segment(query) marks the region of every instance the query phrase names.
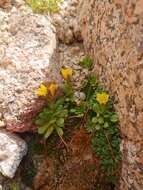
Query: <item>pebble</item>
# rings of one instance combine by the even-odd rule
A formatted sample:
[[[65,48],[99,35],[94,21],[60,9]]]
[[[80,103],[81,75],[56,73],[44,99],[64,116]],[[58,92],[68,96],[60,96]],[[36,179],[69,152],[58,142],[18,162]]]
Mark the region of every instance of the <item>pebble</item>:
[[[6,127],[5,126],[5,122],[1,120],[0,121],[0,128]]]
[[[19,137],[16,135],[6,131],[7,130],[0,130],[0,161],[1,159],[0,166],[0,172],[5,176],[9,178],[13,178],[18,167],[24,155],[25,156],[27,152],[27,145],[24,140],[23,140]]]
[[[68,29],[65,34],[65,39],[64,40],[66,44],[69,44],[73,42],[73,36],[74,38],[72,30]]]

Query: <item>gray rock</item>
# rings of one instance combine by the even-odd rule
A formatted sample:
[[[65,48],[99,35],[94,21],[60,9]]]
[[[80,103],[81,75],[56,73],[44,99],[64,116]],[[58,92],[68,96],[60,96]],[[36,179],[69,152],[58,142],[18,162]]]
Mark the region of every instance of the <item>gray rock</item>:
[[[14,134],[12,134],[4,130],[0,130],[0,172],[5,176],[11,178],[13,178],[18,167],[24,155],[25,156],[27,152],[27,145],[24,140],[23,140],[16,135]]]

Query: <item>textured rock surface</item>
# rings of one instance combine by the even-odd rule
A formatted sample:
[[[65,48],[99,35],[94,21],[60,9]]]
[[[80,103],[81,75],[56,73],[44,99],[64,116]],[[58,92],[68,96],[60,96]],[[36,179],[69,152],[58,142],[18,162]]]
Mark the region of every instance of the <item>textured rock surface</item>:
[[[64,1],[61,5],[61,9],[59,13],[53,15],[52,18],[53,22],[56,27],[57,31],[56,29],[57,38],[58,38],[60,42],[67,44],[71,44],[76,41],[76,42],[82,40],[81,35],[80,29],[76,19],[78,3],[79,3],[79,0],[64,0]]]
[[[27,146],[24,140],[20,139],[19,137],[15,135],[10,133],[3,130],[1,130],[0,133],[0,172],[5,176],[11,178],[13,178],[21,160],[26,154],[27,152]]]
[[[143,190],[143,0],[106,0],[102,1],[96,0],[81,0],[79,11],[79,19],[81,26],[82,35],[84,39],[84,44],[87,52],[90,54],[94,61],[95,65],[95,73],[100,76],[105,86],[106,86],[111,90],[111,94],[115,96],[116,108],[119,114],[122,138],[122,143],[121,147],[123,155],[123,162],[120,189],[123,190]]]
[[[28,7],[24,6],[17,8],[13,6],[13,8],[7,12],[1,9],[0,10],[0,112],[3,113],[4,118],[6,121],[10,121],[17,120],[21,111],[30,103],[34,100],[35,96],[34,92],[38,85],[45,80],[46,76],[50,63],[50,59],[56,47],[56,39],[54,31],[54,28],[51,24],[49,16],[34,14]]]

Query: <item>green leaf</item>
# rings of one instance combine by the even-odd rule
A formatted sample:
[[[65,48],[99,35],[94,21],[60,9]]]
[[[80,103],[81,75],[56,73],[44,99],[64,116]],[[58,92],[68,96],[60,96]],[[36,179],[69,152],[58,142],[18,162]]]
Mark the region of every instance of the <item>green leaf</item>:
[[[93,123],[97,123],[98,122],[98,118],[97,117],[93,117],[92,120]]]
[[[109,129],[108,127],[108,132],[110,135],[114,135],[118,134],[119,136],[118,132],[119,134],[119,129],[117,127],[113,126],[112,125]]]
[[[87,124],[86,128],[89,133],[93,131],[94,130],[94,126],[93,122],[89,119],[87,123]]]
[[[97,113],[100,113],[101,109],[100,110],[100,106],[96,101],[92,106],[93,111]]]
[[[63,129],[59,127],[56,127],[57,134],[60,136],[63,136]]]
[[[103,128],[108,128],[109,126],[108,122],[105,122],[103,126]]]
[[[60,117],[64,117],[64,118],[68,116],[68,110],[67,109],[63,109],[62,111],[61,109]]]
[[[60,106],[64,103],[64,99],[65,98],[61,97],[56,101],[55,105],[56,103],[56,107]]]
[[[91,76],[90,75],[89,82],[92,87],[93,87],[97,86],[97,79],[95,75]]]
[[[68,81],[66,81],[63,86],[63,90],[66,96],[70,98],[72,98],[73,94],[73,88],[72,84]]]
[[[98,123],[101,124],[105,123],[104,122],[104,118],[100,116],[98,119]]]
[[[51,125],[47,130],[44,136],[45,139],[47,139],[52,133],[54,129],[53,125],[52,127]]]
[[[56,124],[60,127],[64,127],[64,118],[61,118],[57,120]]]
[[[85,105],[83,104],[74,108],[70,109],[70,113],[73,115],[74,114],[80,117],[82,117],[84,115],[85,111]]]
[[[101,128],[101,126],[97,124],[95,127],[96,130],[100,130]]]
[[[38,133],[40,134],[44,134],[47,129],[49,125],[50,124],[46,124],[43,126],[38,128]]]
[[[110,121],[114,123],[118,122],[118,118],[117,114],[114,114],[112,115],[110,120],[112,120]]]
[[[86,68],[90,70],[91,69],[93,68],[93,64],[91,59],[89,57],[85,57],[84,59],[80,61],[80,64]]]
[[[41,125],[43,122],[43,120],[41,119],[36,119],[35,122],[36,125]]]

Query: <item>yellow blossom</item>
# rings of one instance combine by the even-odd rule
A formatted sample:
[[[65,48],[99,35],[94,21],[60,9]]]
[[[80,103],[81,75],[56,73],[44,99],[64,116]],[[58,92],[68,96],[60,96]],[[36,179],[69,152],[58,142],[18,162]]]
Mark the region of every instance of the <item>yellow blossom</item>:
[[[42,83],[36,93],[38,97],[39,96],[46,96],[47,94],[47,87],[43,84]]]
[[[67,80],[73,75],[73,69],[71,68],[62,68],[61,71],[61,73],[64,79]]]
[[[103,93],[99,93],[96,95],[96,99],[100,104],[104,104],[104,105],[108,102],[109,98],[109,95],[105,92],[101,92]]]
[[[54,96],[58,88],[58,85],[54,83],[51,83],[48,87],[48,89],[51,95]]]

